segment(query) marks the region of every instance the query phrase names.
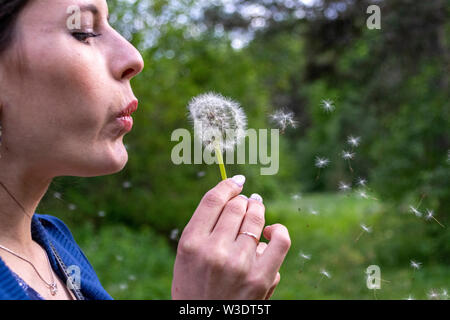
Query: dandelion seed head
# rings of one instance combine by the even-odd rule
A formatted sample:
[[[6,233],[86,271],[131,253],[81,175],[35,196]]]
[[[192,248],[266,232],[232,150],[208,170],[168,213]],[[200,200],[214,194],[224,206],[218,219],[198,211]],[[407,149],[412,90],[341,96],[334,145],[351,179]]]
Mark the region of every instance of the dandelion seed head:
[[[342,151],[342,158],[346,160],[350,160],[354,158],[355,155],[356,154],[348,151],[343,150],[345,151]]]
[[[330,160],[326,158],[316,157],[315,164],[316,167],[319,168],[323,168],[328,166],[330,162]]]
[[[273,114],[269,115],[270,120],[283,131],[287,128],[289,127],[296,128],[298,124],[298,122],[294,120],[294,113],[289,111],[283,110],[278,110],[273,113]]]
[[[327,112],[331,112],[334,111],[335,108],[334,103],[332,100],[322,100],[321,105],[322,105],[322,109]]]
[[[236,145],[240,143],[245,136],[247,121],[246,115],[238,103],[219,94],[209,92],[195,97],[188,103],[189,117],[193,123],[194,133],[198,139],[202,142],[206,149],[210,150],[214,150],[216,145],[222,150],[233,150]]]
[[[365,232],[369,233],[373,230],[371,228],[363,224],[360,225],[361,227]]]
[[[422,263],[411,260],[410,263],[410,264],[413,269],[418,269],[416,270],[420,269]]]
[[[319,212],[313,209],[310,209],[310,213],[313,215],[318,215]]]
[[[362,138],[359,137],[349,136],[347,139],[347,143],[354,147],[358,147],[360,143],[360,139]]]

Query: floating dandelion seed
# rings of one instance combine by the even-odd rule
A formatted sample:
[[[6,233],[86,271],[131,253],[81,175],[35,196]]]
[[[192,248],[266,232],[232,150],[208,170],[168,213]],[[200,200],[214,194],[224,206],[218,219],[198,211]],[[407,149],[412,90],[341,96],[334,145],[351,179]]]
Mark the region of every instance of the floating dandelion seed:
[[[127,189],[131,187],[131,182],[129,181],[125,181],[122,183],[122,187],[126,189]]]
[[[315,287],[316,288],[317,288],[324,277],[328,278],[329,280],[331,277],[331,276],[329,272],[322,268],[319,272],[322,276],[319,280],[319,281]]]
[[[425,218],[426,220],[433,219],[442,227],[445,228],[445,226],[440,223],[434,216],[434,214],[433,210],[426,209],[427,213],[426,217]]]
[[[136,276],[132,274],[131,273],[128,277],[129,280],[131,281],[135,281],[136,280]]]
[[[415,300],[413,296],[411,295],[408,296],[408,297],[403,300]]]
[[[128,287],[129,286],[125,283],[121,283],[120,285],[119,283],[119,289],[123,291],[127,289]]]
[[[369,196],[365,190],[363,190],[361,189],[357,191],[358,196],[365,199],[370,199],[378,201],[378,199],[373,197]]]
[[[98,216],[100,217],[104,217],[106,215],[105,211],[101,210],[102,211],[98,211]]]
[[[410,265],[413,269],[418,270],[420,269],[422,263],[413,261],[412,259],[410,262]]]
[[[176,228],[176,229],[171,230],[170,237],[171,240],[175,241],[177,239],[179,231],[180,230]]]
[[[289,127],[296,128],[298,123],[298,122],[294,120],[294,113],[289,111],[281,110],[279,110],[269,116],[270,120],[281,129],[281,133],[283,134],[286,128]]]
[[[315,166],[318,168],[323,168],[328,166],[330,162],[330,160],[326,158],[324,158],[316,157]]]
[[[60,192],[54,192],[53,195],[53,197],[57,199],[62,200],[62,196]]]
[[[331,277],[330,273],[324,269],[322,269],[320,270],[320,274],[321,274],[326,277],[330,279]]]
[[[367,183],[367,180],[363,178],[358,178],[357,183],[359,185],[363,187],[365,187]]]
[[[197,173],[197,177],[200,178],[205,176],[206,172],[204,171],[200,171],[198,172]]]
[[[335,107],[332,100],[322,100],[322,109],[327,112],[331,112],[334,111]]]
[[[365,232],[369,233],[373,230],[371,228],[363,224],[362,224],[359,226],[363,229],[362,231],[355,240],[356,243],[359,239],[364,233]]]
[[[353,147],[358,147],[360,143],[361,138],[359,137],[349,136],[347,139],[347,143]]]
[[[369,197],[366,192],[367,191],[361,190],[360,190],[356,192],[358,193],[358,194],[361,198],[368,199]]]
[[[421,217],[422,215],[422,213],[414,207],[411,204],[409,207],[411,212],[417,216],[417,217]]]
[[[319,212],[313,209],[310,209],[310,214],[314,215],[318,215],[319,213]]]
[[[439,299],[439,294],[433,289],[431,289],[428,293],[427,295],[429,299],[431,299],[435,300]]]
[[[223,180],[227,179],[221,151],[229,150],[233,150],[235,146],[241,142],[245,136],[247,120],[246,115],[238,103],[219,94],[209,92],[193,98],[188,104],[189,116],[193,124],[195,136],[202,142],[206,149],[210,151],[214,150],[219,164],[221,175]]]
[[[301,199],[301,194],[293,194],[292,197],[292,199],[296,201]]]
[[[446,289],[442,289],[442,291],[441,295],[443,299],[447,300],[448,296],[448,293]]]
[[[342,158],[346,160],[350,160],[354,158],[355,153],[350,152],[346,151],[343,151],[342,154]]]
[[[310,254],[306,254],[301,251],[300,252],[299,254],[300,258],[307,260],[310,260],[311,259],[311,255]]]
[[[119,255],[116,255],[115,257],[117,261],[123,261],[123,256]]]
[[[319,169],[318,172],[317,177],[316,175],[316,180],[319,179],[320,173],[322,168],[324,168],[328,166],[330,162],[330,160],[326,158],[316,157],[315,164],[315,166]]]
[[[310,260],[311,259],[311,255],[310,254],[306,254],[301,251],[299,252],[299,256],[302,260],[301,266],[300,267],[302,268],[304,266],[305,262]]]
[[[350,159],[351,161],[354,157],[355,155],[356,154],[348,151],[343,150],[345,151],[342,151],[342,157],[343,159],[348,161],[349,168],[352,173],[353,173],[353,168],[351,166]]]
[[[68,209],[72,211],[76,209],[78,207],[74,204],[70,203],[69,205],[68,203]]]
[[[297,193],[298,194],[293,194],[291,198],[297,203],[301,198],[301,194]],[[300,207],[299,209],[298,207],[298,211],[301,211]]]
[[[343,191],[347,191],[351,189],[351,186],[350,185],[345,183],[341,181],[340,183],[339,181],[339,190]]]

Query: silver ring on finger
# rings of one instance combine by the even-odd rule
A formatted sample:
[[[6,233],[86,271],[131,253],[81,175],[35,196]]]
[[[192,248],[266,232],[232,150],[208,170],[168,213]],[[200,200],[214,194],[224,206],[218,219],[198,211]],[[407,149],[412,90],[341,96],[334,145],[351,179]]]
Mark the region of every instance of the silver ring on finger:
[[[259,242],[259,237],[256,235],[250,232],[244,231],[240,232],[239,231],[239,235],[244,234],[242,235],[246,235],[252,237],[255,241],[255,242],[258,246]]]

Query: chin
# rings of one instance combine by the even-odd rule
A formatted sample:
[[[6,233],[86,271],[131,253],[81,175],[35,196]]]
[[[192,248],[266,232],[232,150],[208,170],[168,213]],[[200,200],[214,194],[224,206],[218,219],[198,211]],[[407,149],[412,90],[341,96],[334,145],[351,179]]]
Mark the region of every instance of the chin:
[[[87,177],[91,177],[107,175],[117,173],[124,169],[128,161],[128,153],[122,141],[117,141],[114,145],[104,151],[100,153],[96,152],[94,158],[91,157],[88,162],[87,166],[85,166],[83,170],[83,174],[78,174],[77,176]]]

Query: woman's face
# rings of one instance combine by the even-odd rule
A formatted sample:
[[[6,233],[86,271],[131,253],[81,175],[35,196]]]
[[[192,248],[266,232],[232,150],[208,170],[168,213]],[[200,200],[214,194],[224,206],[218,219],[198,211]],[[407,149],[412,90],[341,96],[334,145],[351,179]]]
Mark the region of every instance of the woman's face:
[[[129,131],[123,121],[117,120],[117,115],[135,99],[129,80],[143,70],[143,59],[137,50],[108,24],[108,8],[105,0],[31,0],[20,14],[16,26],[15,40],[0,59],[0,100],[1,112],[0,119],[3,129],[1,152],[3,161],[15,161],[48,176],[72,175],[77,176],[93,176],[109,174],[122,170],[129,158],[123,143],[123,136]],[[97,13],[91,11],[85,6],[97,7]]]

